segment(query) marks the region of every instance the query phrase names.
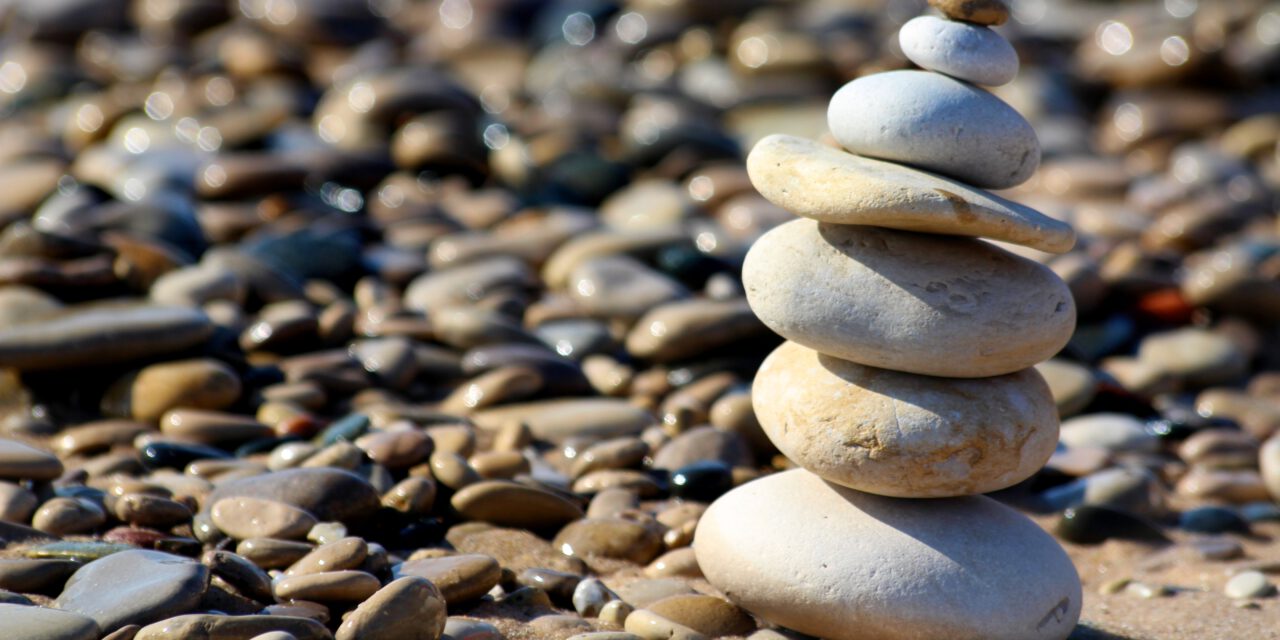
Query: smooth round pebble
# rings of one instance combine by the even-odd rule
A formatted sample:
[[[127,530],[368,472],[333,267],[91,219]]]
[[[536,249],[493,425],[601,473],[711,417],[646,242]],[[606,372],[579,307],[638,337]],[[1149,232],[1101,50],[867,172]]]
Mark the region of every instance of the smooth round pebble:
[[[1055,540],[1024,515],[982,496],[907,501],[870,495],[829,484],[801,469],[777,474],[741,486],[714,503],[701,518],[694,544],[698,561],[709,581],[739,605],[771,622],[816,636],[840,640],[873,637],[889,640],[923,638],[1065,639],[1074,628],[1081,611],[1081,586],[1073,564]]]
[[[906,58],[924,69],[947,75],[957,79],[982,85],[997,86],[1009,83],[1017,74],[1019,66],[1018,56],[1011,43],[1000,34],[986,27],[929,16],[919,16],[907,22],[899,30],[899,43]]]
[[[867,75],[847,83],[832,97],[828,109],[828,127],[843,147],[853,153],[904,164],[939,173],[982,188],[1009,188],[1025,182],[1040,164],[1040,147],[1034,129],[1018,112],[995,96],[973,85],[939,74],[923,71],[902,70]]]
[[[1224,592],[1229,598],[1238,599],[1264,597],[1275,593],[1275,587],[1262,572],[1254,570],[1247,570],[1233,576],[1225,585]]]
[[[345,619],[335,634],[335,640],[438,640],[445,631],[447,617],[445,601],[430,581],[419,577],[402,577],[391,582],[368,597]]]

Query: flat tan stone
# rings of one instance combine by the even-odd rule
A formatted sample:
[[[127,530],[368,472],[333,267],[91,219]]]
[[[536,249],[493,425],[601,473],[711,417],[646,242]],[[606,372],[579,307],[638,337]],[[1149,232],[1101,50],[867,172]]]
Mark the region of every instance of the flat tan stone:
[[[947,177],[901,165],[859,156],[803,138],[774,134],[758,142],[748,156],[747,165],[753,186],[767,199],[797,215],[824,222],[878,226],[913,231],[988,238],[1023,245],[1051,253],[1065,253],[1075,244],[1075,234],[1069,224],[1049,217],[1033,209]]]
[[[949,379],[878,369],[823,355],[789,341],[773,352],[764,362],[755,379],[752,395],[755,411],[765,431],[781,451],[800,466],[832,482],[867,492],[894,497],[946,497],[984,493],[1009,487],[1033,475],[1051,456],[1059,439],[1056,407],[1047,385],[1034,369],[989,378]]]

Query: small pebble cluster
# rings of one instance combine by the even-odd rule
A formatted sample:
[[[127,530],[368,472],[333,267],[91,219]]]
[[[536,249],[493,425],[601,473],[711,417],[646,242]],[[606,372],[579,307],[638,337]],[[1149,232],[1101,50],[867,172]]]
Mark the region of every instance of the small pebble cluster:
[[[785,613],[741,608],[751,590],[707,581],[702,567],[732,563],[828,624],[858,619],[828,635],[1009,625],[1063,628],[1081,611],[1072,639],[1266,637],[1274,632],[1280,527],[1280,232],[1275,213],[1280,184],[1280,11],[1272,0],[1013,1],[828,0],[10,0],[0,11],[0,639],[227,639],[624,640],[805,640]],[[785,485],[787,496],[743,508],[741,531],[792,533],[777,545],[739,534],[719,557],[694,537],[727,519],[717,497]],[[1067,283],[1077,328],[1059,353],[1069,312],[1040,323],[1031,315]],[[1043,531],[1057,537],[1085,588],[1063,611],[1037,594],[1071,590],[1074,578]],[[816,604],[793,577],[798,570],[841,591]]]
[[[1008,18],[1001,1],[935,2],[948,19],[922,15],[905,24],[899,34],[904,53],[925,70],[864,75],[838,91],[829,105],[829,128],[848,153],[796,137],[775,136],[759,141],[747,160],[752,183],[770,201],[803,217],[764,234],[748,253],[742,276],[749,302],[763,322],[789,340],[766,358],[752,386],[755,412],[765,432],[780,451],[801,468],[758,480],[722,496],[702,517],[695,540],[698,563],[711,583],[748,610],[778,624],[823,638],[1067,638],[1081,613],[1081,585],[1069,557],[1035,523],[988,498],[967,496],[1006,489],[1031,477],[1050,458],[1058,441],[1058,418],[1051,390],[1032,366],[1058,352],[1071,337],[1077,314],[1067,285],[1048,268],[967,236],[994,238],[1053,252],[1069,251],[1076,240],[1069,226],[961,181],[1008,189],[1026,180],[1039,164],[1040,151],[1033,129],[1014,110],[973,83],[1004,85],[1016,76],[1017,58],[1010,43],[988,27]],[[779,518],[763,528],[755,518],[761,511]]]

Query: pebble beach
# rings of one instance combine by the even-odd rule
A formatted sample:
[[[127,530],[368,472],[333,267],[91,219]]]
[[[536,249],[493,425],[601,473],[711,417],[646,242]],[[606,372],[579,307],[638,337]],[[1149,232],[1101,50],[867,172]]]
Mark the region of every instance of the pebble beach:
[[[0,581],[0,638],[7,640],[591,640],[1056,638],[1108,640],[1280,639],[1280,5],[1262,0],[718,0],[15,0],[0,5]]]

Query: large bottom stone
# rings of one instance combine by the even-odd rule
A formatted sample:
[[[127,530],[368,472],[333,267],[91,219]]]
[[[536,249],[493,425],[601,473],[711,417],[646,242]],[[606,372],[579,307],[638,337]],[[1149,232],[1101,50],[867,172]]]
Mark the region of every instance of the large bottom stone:
[[[816,636],[838,640],[916,640],[946,638],[950,640],[1062,640],[1070,634],[1081,612],[1081,586],[1072,562],[1051,536],[1017,512],[983,496],[942,499],[905,500],[880,497],[829,484],[805,470],[792,470],[748,483],[721,497],[702,517],[693,542],[698,563],[709,581],[737,603],[768,621]]]

